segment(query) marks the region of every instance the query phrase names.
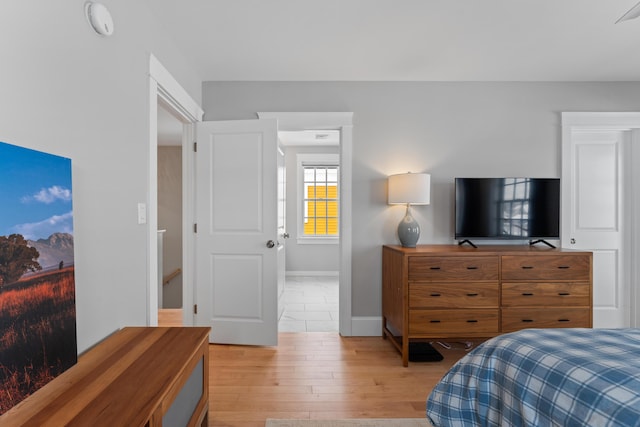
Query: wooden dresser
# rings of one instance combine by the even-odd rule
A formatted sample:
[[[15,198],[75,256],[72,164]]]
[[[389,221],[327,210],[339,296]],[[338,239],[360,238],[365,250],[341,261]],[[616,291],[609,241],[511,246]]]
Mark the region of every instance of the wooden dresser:
[[[573,327],[592,327],[592,253],[586,252],[526,246],[487,246],[475,248],[455,245],[427,245],[410,248],[389,245],[383,247],[382,295],[383,313],[383,337],[388,337],[401,353],[404,367],[408,365],[408,344],[410,339],[461,339],[489,337],[526,328]]]
[[[186,328],[155,328],[136,327],[119,330],[82,355],[76,364],[1,416],[0,426],[112,426],[143,427],[206,426],[208,421],[208,385],[209,353],[208,344],[209,328],[202,327]]]

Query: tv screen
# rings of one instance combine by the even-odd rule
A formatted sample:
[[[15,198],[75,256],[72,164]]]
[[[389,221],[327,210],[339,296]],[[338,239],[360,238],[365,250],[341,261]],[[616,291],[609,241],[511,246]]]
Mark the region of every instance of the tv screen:
[[[455,178],[455,239],[558,239],[560,218],[560,180],[556,178]]]

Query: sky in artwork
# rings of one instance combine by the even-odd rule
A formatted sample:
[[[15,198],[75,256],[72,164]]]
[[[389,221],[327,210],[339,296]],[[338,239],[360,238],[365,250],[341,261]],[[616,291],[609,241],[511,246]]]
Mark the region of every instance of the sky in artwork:
[[[0,235],[5,236],[15,233],[21,234],[27,239],[36,240],[48,237],[55,232],[73,233],[72,192],[71,163],[69,159],[0,142]]]

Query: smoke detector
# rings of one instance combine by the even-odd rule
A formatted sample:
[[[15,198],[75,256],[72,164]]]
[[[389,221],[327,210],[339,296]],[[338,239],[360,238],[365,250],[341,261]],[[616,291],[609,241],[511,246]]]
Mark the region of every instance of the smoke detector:
[[[103,4],[95,2],[85,2],[85,15],[89,23],[96,33],[102,36],[109,36],[113,34],[114,29],[114,25],[112,17],[109,11]]]

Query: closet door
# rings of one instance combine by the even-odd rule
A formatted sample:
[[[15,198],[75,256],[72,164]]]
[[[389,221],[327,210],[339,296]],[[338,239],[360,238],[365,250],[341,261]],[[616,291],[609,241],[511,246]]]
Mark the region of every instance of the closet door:
[[[562,209],[562,246],[567,248],[593,251],[593,327],[609,328],[626,327],[630,326],[630,297],[629,280],[625,275],[624,221],[625,217],[624,202],[625,198],[623,162],[626,147],[630,137],[631,130],[573,128],[564,130],[563,137],[562,181],[563,204]]]

